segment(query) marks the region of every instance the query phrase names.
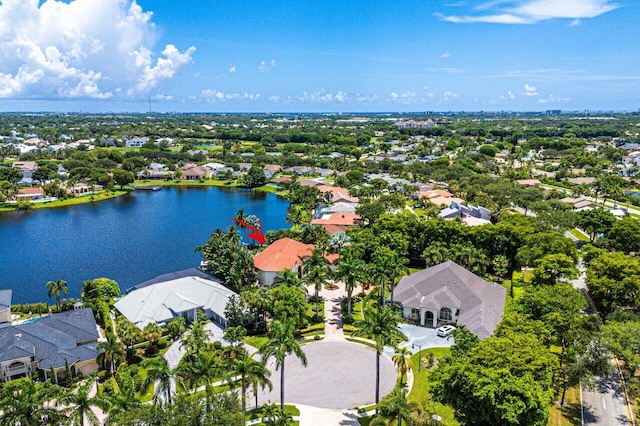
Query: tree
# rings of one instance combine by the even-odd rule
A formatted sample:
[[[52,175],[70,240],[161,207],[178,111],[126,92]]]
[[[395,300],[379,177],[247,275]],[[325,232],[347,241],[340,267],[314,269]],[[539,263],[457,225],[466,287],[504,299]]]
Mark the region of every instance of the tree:
[[[634,252],[640,252],[640,224],[637,219],[635,219],[629,216],[627,216],[620,220],[616,221],[612,226],[607,236],[608,244],[613,249],[627,253]]]
[[[167,403],[171,404],[171,382],[174,375],[165,358],[161,356],[145,359],[142,364],[147,370],[147,376],[142,384],[143,393],[145,392],[153,385],[155,386],[154,391],[154,402],[157,403],[161,395]]]
[[[120,186],[121,190],[125,185],[127,185],[134,182],[135,178],[134,174],[130,171],[125,170],[121,169],[117,169],[113,171],[113,178],[116,184]]]
[[[91,396],[91,392],[96,380],[96,376],[92,376],[80,385],[76,390],[66,393],[57,399],[57,405],[64,407],[69,407],[65,410],[71,425],[79,425],[83,426],[86,424],[93,426],[99,426],[101,423],[96,415],[92,410],[92,407],[97,407],[105,410],[107,406],[107,400],[100,395]]]
[[[297,287],[290,287],[282,285],[272,288],[270,298],[273,301],[268,308],[276,320],[283,322],[292,322],[296,329],[304,327],[308,321],[306,318],[307,302],[305,296],[305,289]]]
[[[410,424],[409,422],[413,414],[419,411],[420,407],[418,403],[414,401],[409,401],[407,397],[407,390],[403,388],[395,387],[392,392],[383,398],[380,402],[378,416],[370,423],[372,426],[381,425],[390,426],[397,422],[397,426],[401,426],[404,424]]]
[[[60,302],[61,294],[67,295],[68,291],[67,282],[60,279],[55,282],[50,281],[45,284],[48,290],[48,298],[54,296],[56,301],[56,307],[58,312],[60,312]]]
[[[290,354],[294,354],[301,361],[302,365],[306,367],[307,363],[306,357],[299,343],[294,336],[295,325],[291,322],[287,322],[283,323],[276,320],[271,323],[269,330],[269,339],[261,349],[260,352],[265,360],[272,356],[275,358],[276,370],[280,370],[280,398],[281,410],[284,410],[285,392],[284,381],[285,357]]]
[[[314,296],[316,305],[315,314],[315,318],[319,319],[319,305],[320,299],[319,292],[323,286],[327,284],[330,275],[329,262],[322,254],[318,248],[315,248],[310,256],[305,258],[303,265],[304,280],[308,285],[313,285],[315,294]]]
[[[452,356],[442,359],[432,374],[432,379],[435,383],[432,389],[434,400],[454,407],[456,420],[464,425],[519,425],[542,426],[547,424],[550,404],[554,394],[552,386],[557,368],[557,358],[532,335],[510,332],[503,336],[493,336],[480,341],[463,356]]]
[[[162,336],[162,329],[155,322],[151,322],[145,326],[142,330],[142,334],[145,340],[149,341],[150,346],[155,346],[159,340]]]
[[[263,388],[268,386],[272,390],[272,385],[269,379],[270,372],[263,363],[252,358],[247,351],[243,349],[239,357],[230,361],[228,368],[230,376],[236,376],[240,377],[241,398],[243,412],[246,413],[246,394],[249,386],[255,383],[262,386]]]
[[[615,356],[624,361],[621,365],[625,369],[627,378],[632,379],[637,378],[637,373],[640,368],[640,320],[636,318],[633,320],[608,320],[606,324],[602,327],[602,334],[607,345],[615,355]]]
[[[171,335],[172,340],[176,340],[186,329],[186,320],[183,316],[178,316],[169,321],[164,329]]]
[[[205,328],[204,323],[200,321],[195,321],[190,325],[181,342],[181,347],[186,349],[188,353],[200,354],[204,349],[207,342],[212,338],[212,332]]]
[[[590,210],[584,210],[577,213],[576,218],[576,225],[588,234],[591,241],[594,241],[600,234],[607,235],[612,227],[616,220],[614,215],[603,209],[598,208]]]
[[[347,293],[347,318],[351,319],[352,315],[352,299],[353,291],[364,281],[366,268],[366,264],[354,255],[351,250],[345,250],[337,261],[337,268],[335,271],[335,278],[345,284],[345,289]]]
[[[227,323],[229,327],[233,327],[240,326],[244,324],[247,317],[247,310],[245,305],[241,301],[239,296],[231,295],[225,307],[224,313]]]
[[[535,266],[533,273],[532,283],[536,285],[553,285],[563,279],[575,279],[578,275],[574,260],[563,254],[548,254],[535,262]]]
[[[266,183],[266,176],[263,170],[256,166],[252,166],[247,172],[243,179],[244,184],[249,188],[253,188],[261,186]]]
[[[428,267],[434,266],[444,262],[449,258],[450,254],[446,244],[441,241],[435,241],[425,248],[422,254],[427,266]]]
[[[398,373],[398,380],[401,385],[404,384],[404,379],[408,371],[413,368],[412,358],[411,360],[412,352],[407,348],[398,348],[396,352],[392,357],[392,360],[396,366]]]
[[[640,307],[640,262],[635,258],[620,252],[615,253],[605,253],[591,260],[586,276],[586,282],[590,295],[598,306],[606,313],[612,312],[621,307]]]
[[[118,341],[115,334],[109,333],[106,340],[98,343],[97,348],[99,354],[96,361],[111,374],[113,374],[117,365],[124,360],[126,355],[124,345],[122,342]]]
[[[52,422],[59,417],[60,412],[47,402],[54,398],[59,393],[59,387],[50,383],[44,383],[44,384],[32,382],[29,378],[22,378],[11,381],[0,386],[0,407],[2,407],[2,414],[0,414],[0,419],[2,423],[7,425],[38,426],[45,424],[45,418]]]
[[[294,271],[288,269],[278,273],[274,279],[273,286],[283,285],[289,287],[298,288],[303,288],[306,292],[306,287],[302,286],[302,281],[298,277]]]
[[[102,300],[108,302],[120,296],[120,289],[116,281],[106,278],[96,278],[96,279],[85,281],[83,283],[83,289],[81,294],[82,300],[91,305],[99,300]]]
[[[377,306],[367,298],[363,304],[363,319],[355,322],[355,326],[359,328],[353,334],[357,336],[372,336],[376,346],[376,379],[375,400],[376,406],[380,400],[380,357],[385,345],[390,345],[395,346],[397,342],[405,339],[405,336],[398,330],[397,326],[401,320],[400,315],[397,311],[392,308],[381,305]]]

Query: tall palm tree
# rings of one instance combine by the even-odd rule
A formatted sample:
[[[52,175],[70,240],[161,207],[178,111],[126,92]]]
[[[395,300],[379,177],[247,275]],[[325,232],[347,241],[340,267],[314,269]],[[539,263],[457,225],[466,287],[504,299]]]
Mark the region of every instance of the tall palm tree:
[[[97,348],[100,353],[97,358],[98,363],[108,370],[109,374],[114,374],[117,365],[125,359],[126,354],[124,344],[117,340],[116,334],[109,333],[105,341],[98,343]]]
[[[344,283],[347,294],[347,306],[348,308],[347,317],[351,319],[352,313],[352,308],[351,303],[353,292],[357,286],[363,283],[366,266],[364,261],[354,256],[351,251],[345,251],[337,261],[338,266],[335,272],[335,277]]]
[[[401,257],[394,251],[385,246],[381,246],[376,249],[372,257],[372,261],[370,265],[370,274],[373,281],[380,286],[381,303],[385,304],[386,300],[385,283],[391,285],[391,302],[393,302],[393,295],[395,280],[400,276],[408,272],[408,268],[405,266],[408,262],[406,258]]]
[[[60,279],[55,282],[51,281],[46,283],[46,287],[48,290],[48,296],[50,299],[53,295],[56,301],[56,307],[58,312],[60,312],[60,302],[61,294],[67,295],[68,291],[67,282]]]
[[[91,396],[91,392],[96,380],[96,376],[91,376],[75,390],[69,392],[58,398],[57,403],[60,406],[67,407],[65,411],[70,422],[69,424],[74,426],[78,425],[83,426],[87,424],[91,426],[100,426],[101,422],[92,410],[93,406],[104,410],[108,405],[106,399],[100,395]]]
[[[375,400],[376,406],[379,402],[380,386],[380,358],[385,345],[395,345],[396,341],[407,339],[397,327],[401,319],[398,311],[392,308],[381,305],[376,305],[366,298],[363,307],[363,320],[357,321],[355,325],[359,328],[353,334],[357,336],[371,336],[375,342],[376,356],[376,379]]]
[[[2,424],[13,425],[19,424],[23,426],[38,426],[43,424],[43,419],[48,419],[52,421],[60,415],[61,413],[46,402],[50,400],[56,396],[60,389],[58,386],[49,383],[41,384],[35,383],[28,379],[12,380],[0,388],[0,407],[2,407],[2,414],[0,417]]]
[[[305,286],[302,285],[302,281],[297,277],[296,273],[291,270],[284,270],[286,271],[279,272],[274,279],[273,286],[282,285],[289,287],[301,288],[307,291]]]
[[[205,348],[207,342],[212,336],[211,332],[205,328],[204,323],[200,321],[195,321],[190,325],[181,342],[181,347],[186,349],[188,352],[198,354]]]
[[[151,358],[145,359],[141,365],[147,369],[147,376],[142,385],[142,388],[145,393],[149,389],[151,385],[155,385],[154,394],[154,401],[156,404],[162,395],[167,403],[171,404],[171,382],[174,375],[165,358],[163,357],[155,357]]]
[[[396,366],[398,373],[398,380],[401,385],[404,383],[404,379],[407,372],[413,368],[412,358],[411,360],[412,352],[407,348],[398,348],[397,352],[392,356],[392,360]]]
[[[435,266],[446,261],[449,255],[449,251],[445,242],[439,241],[432,243],[426,248],[422,254],[422,256],[425,260],[427,267]]]
[[[275,358],[276,366],[276,370],[280,369],[280,397],[281,409],[284,410],[284,381],[285,357],[290,354],[294,354],[306,368],[307,362],[306,356],[302,350],[298,341],[294,336],[294,324],[290,321],[284,323],[274,320],[269,329],[269,339],[265,345],[261,348],[260,352],[265,360],[272,356]]]
[[[305,275],[304,279],[306,283],[314,286],[314,294],[316,305],[315,319],[319,318],[319,292],[326,283],[327,285],[330,274],[329,262],[318,249],[314,249],[311,255],[304,260],[303,271]]]
[[[249,386],[253,383],[263,383],[271,389],[272,389],[272,385],[268,378],[271,373],[266,367],[263,362],[258,361],[252,358],[245,349],[239,357],[229,362],[229,375],[239,377],[239,381],[241,390],[241,397],[243,413],[246,413],[246,394]]]
[[[118,389],[105,397],[108,407],[108,422],[117,421],[118,416],[122,415],[127,412],[140,406],[140,402],[137,397],[136,390],[137,385],[126,364],[122,364],[118,369],[116,376],[121,378],[118,381]]]
[[[201,386],[208,386],[212,384],[217,377],[226,372],[221,370],[220,365],[220,358],[216,352],[205,352],[192,355],[190,359],[184,358],[175,370],[175,376],[181,380],[183,387],[194,390]]]

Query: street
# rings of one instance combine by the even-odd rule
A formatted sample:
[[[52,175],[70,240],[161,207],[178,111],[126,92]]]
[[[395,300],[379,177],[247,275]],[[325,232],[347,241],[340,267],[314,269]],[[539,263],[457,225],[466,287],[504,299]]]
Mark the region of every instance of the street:
[[[622,392],[620,381],[616,370],[612,374],[606,378],[600,380],[596,389],[590,391],[583,389],[582,395],[584,415],[584,425],[596,425],[607,426],[622,425],[627,426],[632,424],[628,416],[627,409]]]

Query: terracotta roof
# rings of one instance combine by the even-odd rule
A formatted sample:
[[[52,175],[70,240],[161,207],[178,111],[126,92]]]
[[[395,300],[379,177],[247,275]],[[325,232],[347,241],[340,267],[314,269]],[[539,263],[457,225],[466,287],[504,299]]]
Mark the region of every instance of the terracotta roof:
[[[345,226],[351,225],[355,225],[361,218],[357,213],[338,213],[326,214],[319,218],[315,219],[310,222],[313,225],[341,225]]]
[[[21,195],[41,195],[44,193],[42,188],[38,187],[39,188],[23,188],[18,190],[18,194]]]
[[[327,234],[331,235],[332,234],[340,232],[345,232],[349,229],[348,228],[347,226],[339,225],[328,224],[324,224],[320,226],[322,226]]]
[[[264,271],[277,272],[285,270],[290,270],[297,264],[301,264],[301,258],[310,255],[314,248],[313,244],[304,244],[289,238],[284,238],[276,241],[269,246],[263,251],[254,256],[254,264],[257,269]]]

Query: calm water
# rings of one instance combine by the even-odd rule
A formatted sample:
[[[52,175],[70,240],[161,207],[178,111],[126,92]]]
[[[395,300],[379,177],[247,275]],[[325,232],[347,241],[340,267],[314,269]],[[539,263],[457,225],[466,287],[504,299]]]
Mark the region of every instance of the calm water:
[[[201,258],[194,251],[195,247],[206,242],[216,227],[225,229],[232,224],[230,220],[241,207],[248,214],[254,214],[261,218],[265,231],[289,227],[284,220],[289,203],[273,194],[232,188],[173,188],[156,191],[138,191],[110,200],[64,208],[0,214],[0,289],[13,288],[13,304],[48,300],[45,282],[52,280],[62,279],[68,282],[69,297],[79,297],[83,281],[103,276],[117,280],[122,290],[164,273],[198,266]]]

